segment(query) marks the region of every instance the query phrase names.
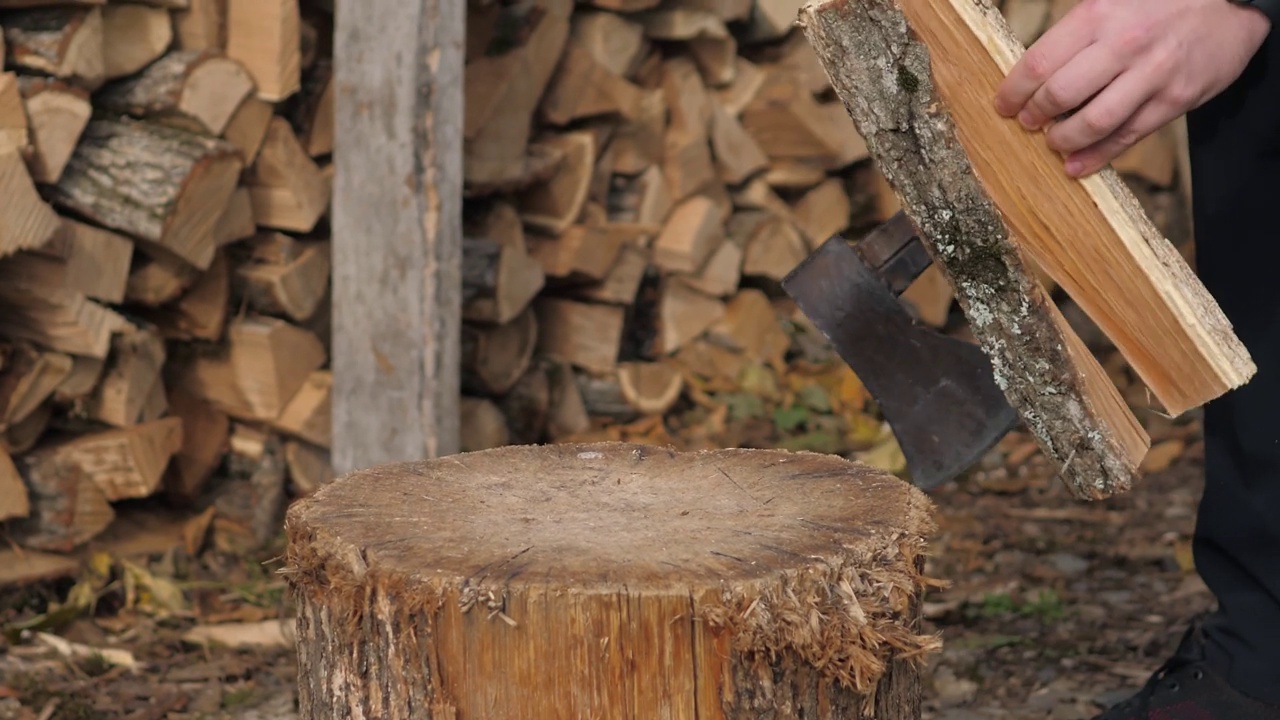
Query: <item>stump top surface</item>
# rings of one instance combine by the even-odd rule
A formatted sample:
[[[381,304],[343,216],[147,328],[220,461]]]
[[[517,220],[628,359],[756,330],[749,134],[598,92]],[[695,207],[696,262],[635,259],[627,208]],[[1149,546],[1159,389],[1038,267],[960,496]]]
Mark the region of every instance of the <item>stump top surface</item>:
[[[933,530],[930,501],[917,488],[885,472],[831,455],[742,449],[682,453],[653,446],[619,443],[503,447],[426,461],[384,465],[346,475],[291,507],[289,523],[312,536],[313,550],[363,558],[371,570],[425,578],[473,578],[583,587],[598,583],[659,586],[670,583],[714,585],[722,580],[746,580],[799,564],[813,556],[870,554],[903,536],[923,537]]]

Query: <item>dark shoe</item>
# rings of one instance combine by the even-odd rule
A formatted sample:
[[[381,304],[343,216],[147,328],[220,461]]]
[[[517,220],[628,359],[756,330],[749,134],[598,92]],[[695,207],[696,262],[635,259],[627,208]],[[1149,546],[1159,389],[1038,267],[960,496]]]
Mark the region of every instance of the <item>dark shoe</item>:
[[[1193,624],[1184,636],[1174,655],[1152,675],[1143,688],[1127,700],[1109,709],[1093,720],[1280,720],[1280,706],[1270,705],[1247,696],[1229,686],[1206,662],[1198,624]]]

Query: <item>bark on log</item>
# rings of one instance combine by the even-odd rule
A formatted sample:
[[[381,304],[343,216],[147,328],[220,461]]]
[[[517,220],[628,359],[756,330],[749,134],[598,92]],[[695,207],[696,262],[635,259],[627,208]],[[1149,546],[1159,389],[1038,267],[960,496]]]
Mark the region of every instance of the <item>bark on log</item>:
[[[1099,499],[1130,490],[1150,442],[1099,364],[1067,324],[1054,303],[1029,270],[1027,260],[977,176],[958,137],[955,122],[935,90],[930,54],[895,0],[822,0],[807,5],[800,13],[801,25],[887,181],[893,186],[951,284],[976,337],[992,361],[996,378],[1047,456],[1056,465],[1066,486],[1081,499]]]
[[[156,120],[198,133],[220,136],[241,104],[253,91],[253,80],[244,66],[214,50],[177,50],[167,54],[149,65],[139,73],[107,85],[94,98],[95,105],[103,109]]]
[[[58,184],[50,188],[54,204],[81,215],[97,223],[163,247],[202,271],[209,268],[217,249],[214,230],[235,189],[242,165],[238,150],[228,142],[152,123],[125,118],[90,121]]]
[[[5,64],[55,76],[90,90],[96,89],[105,79],[102,10],[97,7],[66,6],[24,9],[5,13],[1,22],[6,46]]]
[[[336,717],[421,718],[683,717],[902,720],[921,717],[919,661],[939,645],[920,630],[925,543],[933,530],[930,502],[920,491],[875,469],[828,455],[747,449],[682,454],[654,446],[604,443],[508,447],[429,461],[379,466],[340,478],[290,507],[286,577],[299,606],[300,716],[305,720]]]

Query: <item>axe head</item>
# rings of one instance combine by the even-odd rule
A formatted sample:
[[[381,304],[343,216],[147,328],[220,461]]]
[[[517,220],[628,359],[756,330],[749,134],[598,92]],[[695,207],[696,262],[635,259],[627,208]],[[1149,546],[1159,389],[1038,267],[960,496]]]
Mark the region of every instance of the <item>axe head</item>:
[[[931,262],[910,221],[901,212],[854,246],[838,235],[828,240],[783,279],[783,288],[853,370],[876,401],[894,433],[906,458],[911,482],[925,490],[934,488],[966,471],[1018,423],[1018,417],[995,382],[989,359],[979,346],[940,333],[916,321],[897,297]]]

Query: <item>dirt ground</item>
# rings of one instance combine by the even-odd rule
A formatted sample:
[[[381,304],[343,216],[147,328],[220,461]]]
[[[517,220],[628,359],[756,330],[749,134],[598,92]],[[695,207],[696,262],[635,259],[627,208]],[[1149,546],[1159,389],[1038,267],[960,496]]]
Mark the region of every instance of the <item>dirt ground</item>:
[[[927,623],[942,631],[946,647],[929,665],[925,715],[929,720],[1087,718],[1141,684],[1177,642],[1187,619],[1211,606],[1212,599],[1193,571],[1189,544],[1201,483],[1197,425],[1159,429],[1164,452],[1176,456],[1169,468],[1152,474],[1127,496],[1097,504],[1078,503],[1029,456],[1029,440],[1015,433],[991,456],[989,467],[935,493],[940,527],[929,572],[954,584],[929,596]],[[176,549],[143,567],[101,558],[100,573],[0,594],[0,720],[242,718],[294,718],[294,667],[288,631],[289,602],[278,576],[278,545],[245,560],[210,549],[194,557]],[[242,622],[248,648],[212,648],[191,634],[193,627]],[[82,648],[109,648],[124,654],[96,653]]]

